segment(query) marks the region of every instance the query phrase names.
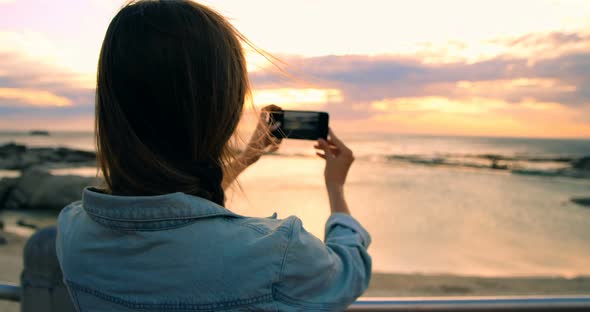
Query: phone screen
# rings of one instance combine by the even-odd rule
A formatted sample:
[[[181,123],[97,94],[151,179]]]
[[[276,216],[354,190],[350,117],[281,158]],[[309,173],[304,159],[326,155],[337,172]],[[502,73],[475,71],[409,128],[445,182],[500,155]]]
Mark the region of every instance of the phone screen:
[[[273,135],[277,137],[294,139],[315,140],[319,138],[327,139],[328,129],[328,121],[329,117],[328,113],[324,112],[298,111],[291,111],[287,110],[285,111],[271,112],[271,122],[280,123],[280,127],[277,130],[273,131]]]

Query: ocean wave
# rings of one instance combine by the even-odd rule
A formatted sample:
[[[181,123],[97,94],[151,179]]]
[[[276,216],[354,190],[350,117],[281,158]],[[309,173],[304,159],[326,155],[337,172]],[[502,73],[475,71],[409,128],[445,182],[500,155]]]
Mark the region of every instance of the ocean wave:
[[[529,156],[525,155],[519,156],[511,156],[496,154],[440,154],[431,159],[438,161],[441,159],[450,159],[454,158],[469,159],[476,159],[492,161],[508,161],[512,162],[516,161],[535,162],[572,163],[580,158],[575,157],[570,157],[560,156],[556,157],[552,156]],[[433,156],[425,155],[407,155],[395,154],[393,155],[386,155],[390,159],[406,159],[411,160],[429,158]]]
[[[521,175],[539,176],[546,177],[565,177],[583,179],[590,179],[590,171],[578,170],[579,169],[564,168],[566,169],[554,170],[531,170],[521,169],[511,170],[511,173]]]
[[[544,157],[491,155],[490,154],[474,155],[456,155],[448,154],[450,155],[431,157],[433,156],[413,155],[391,155],[387,156],[387,160],[394,161],[405,162],[419,165],[456,167],[506,171],[513,174],[537,176],[551,177],[590,178],[590,170],[588,170],[590,162],[590,157],[552,157],[548,156]]]

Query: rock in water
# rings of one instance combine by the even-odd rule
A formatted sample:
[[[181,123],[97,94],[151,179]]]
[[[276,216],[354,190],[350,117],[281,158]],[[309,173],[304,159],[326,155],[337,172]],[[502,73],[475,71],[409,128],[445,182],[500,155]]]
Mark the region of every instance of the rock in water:
[[[27,149],[26,146],[12,142],[0,146],[0,157],[3,158],[16,154],[20,154],[24,153]]]
[[[590,171],[590,156],[587,156],[574,161],[573,166],[573,168],[581,170],[586,170]]]
[[[81,199],[83,187],[95,185],[99,183],[98,179],[78,176],[56,176],[44,171],[32,169],[24,172],[21,177],[17,180],[15,185],[5,201],[5,207],[11,209],[48,209],[59,210],[70,203]]]
[[[26,146],[14,143],[7,143],[9,144],[0,145],[0,169],[21,169],[21,155],[27,151]]]
[[[38,226],[34,224],[28,222],[22,219],[20,219],[15,223],[19,226],[26,227],[32,229],[38,229]]]
[[[48,136],[51,134],[47,131],[43,130],[33,130],[28,133],[32,136]]]
[[[0,209],[4,208],[4,205],[5,201],[12,190],[16,184],[17,179],[15,178],[4,178],[0,179]]]
[[[570,198],[571,202],[572,202],[585,207],[590,207],[590,198]]]
[[[76,150],[62,147],[57,148],[43,147],[27,148],[26,146],[13,143],[9,143],[4,145],[0,145],[0,169],[10,169],[25,170],[30,168],[48,163],[92,163],[96,161],[96,153],[89,151]]]

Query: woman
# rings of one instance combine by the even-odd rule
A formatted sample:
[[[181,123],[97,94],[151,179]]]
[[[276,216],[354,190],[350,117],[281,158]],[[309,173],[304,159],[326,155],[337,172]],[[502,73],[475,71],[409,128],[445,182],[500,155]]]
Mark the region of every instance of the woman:
[[[99,165],[106,182],[102,189],[88,188],[83,191],[83,199],[64,208],[59,217],[57,251],[65,282],[78,311],[213,311],[217,310],[308,311],[343,310],[367,289],[371,273],[371,259],[367,253],[370,237],[360,224],[351,217],[343,193],[347,172],[353,160],[352,152],[331,132],[329,140],[318,140],[318,155],[326,160],[325,179],[332,213],[327,221],[325,243],[305,231],[300,220],[294,216],[286,219],[244,217],[224,208],[224,190],[247,166],[256,162],[264,150],[276,149],[278,142],[270,137],[267,125],[261,121],[244,153],[233,158],[229,142],[236,129],[249,88],[245,60],[240,42],[245,40],[223,17],[206,7],[187,0],[171,1],[136,1],[123,7],[109,25],[100,54],[96,98],[96,134]],[[280,109],[273,105],[264,110]]]

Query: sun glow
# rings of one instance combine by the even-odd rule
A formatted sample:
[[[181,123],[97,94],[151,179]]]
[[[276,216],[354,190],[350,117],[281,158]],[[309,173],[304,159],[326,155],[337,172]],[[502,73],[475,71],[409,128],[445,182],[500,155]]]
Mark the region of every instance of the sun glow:
[[[577,110],[554,102],[541,102],[529,97],[517,102],[509,102],[497,99],[477,97],[458,99],[453,99],[442,97],[415,97],[384,100],[371,102],[371,109],[374,114],[371,122],[367,125],[360,123],[356,126],[363,128],[370,127],[375,130],[395,128],[398,132],[415,133],[436,133],[454,135],[511,136],[534,137],[590,137],[590,125],[581,120]]]
[[[254,104],[258,106],[271,104],[275,104],[287,109],[292,108],[318,107],[328,103],[342,102],[342,95],[340,90],[336,89],[323,89],[305,88],[301,89],[287,88],[280,88],[276,89],[268,89],[254,90],[253,93]]]

